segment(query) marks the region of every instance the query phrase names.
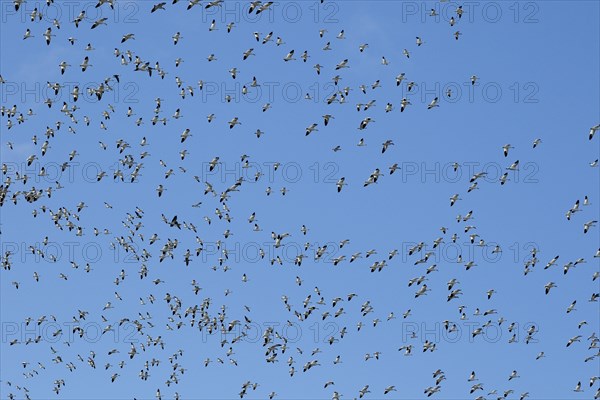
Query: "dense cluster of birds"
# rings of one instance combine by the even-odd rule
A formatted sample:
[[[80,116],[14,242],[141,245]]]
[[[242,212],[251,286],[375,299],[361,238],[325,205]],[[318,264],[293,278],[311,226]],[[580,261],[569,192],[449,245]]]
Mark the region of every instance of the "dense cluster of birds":
[[[152,60],[128,47],[137,39],[135,32],[124,32],[111,55],[119,65],[97,84],[86,87],[75,86],[66,94],[64,82],[47,82],[47,87],[56,94],[65,93],[66,99],[59,105],[48,97],[40,107],[51,109],[57,120],[44,122],[46,130],[32,133],[33,153],[24,157],[22,166],[37,168],[35,174],[1,163],[0,205],[4,214],[17,206],[29,209],[36,224],[44,224],[47,219],[54,230],[28,243],[26,251],[57,265],[56,270],[30,270],[36,266],[21,262],[10,249],[1,254],[3,281],[10,280],[16,291],[35,290],[36,285],[55,285],[55,280],[68,281],[74,274],[94,274],[94,263],[69,259],[70,271],[59,268],[62,261],[48,251],[54,232],[77,238],[104,237],[113,249],[126,253],[137,267],[135,272],[113,265],[113,290],[96,294],[102,299],[95,310],[71,309],[71,333],[58,328],[50,333],[53,338],[72,333],[75,340],[85,338],[85,326],[91,318],[102,322],[101,335],[108,335],[126,325],[133,326],[137,342],[120,343],[103,355],[93,350],[73,357],[68,355],[69,341],[48,344],[41,335],[2,343],[2,347],[37,345],[45,348],[39,360],[23,360],[21,367],[2,371],[3,386],[8,398],[30,398],[29,382],[45,372],[47,363],[62,365],[68,373],[56,378],[47,390],[60,395],[71,384],[78,369],[106,370],[98,375],[99,384],[119,382],[125,368],[135,368],[141,381],[153,383],[152,391],[157,399],[182,397],[176,389],[189,370],[223,364],[238,366],[237,347],[246,341],[253,322],[261,317],[253,313],[252,299],[239,297],[227,286],[221,288],[226,299],[238,302],[217,304],[213,298],[200,296],[211,283],[192,279],[188,286],[163,289],[168,279],[157,266],[174,265],[169,275],[178,274],[174,266],[197,267],[207,266],[214,272],[234,271],[236,284],[252,284],[252,271],[235,264],[227,243],[235,235],[234,218],[269,242],[269,248],[259,248],[259,259],[267,266],[294,267],[291,284],[301,291],[301,296],[276,294],[289,317],[285,326],[269,326],[260,333],[259,346],[263,355],[259,362],[286,367],[290,378],[315,371],[323,380],[324,395],[334,400],[400,395],[406,382],[379,387],[361,383],[355,388],[338,388],[327,374],[343,360],[342,353],[328,360],[319,347],[308,349],[292,345],[282,330],[287,326],[315,321],[342,321],[340,328],[323,341],[332,349],[348,335],[359,335],[363,327],[384,325],[398,318],[408,321],[413,317],[410,304],[401,310],[385,311],[368,300],[369,293],[337,293],[305,283],[301,267],[329,256],[333,247],[337,249],[331,261],[335,267],[363,264],[374,276],[394,266],[404,249],[353,248],[353,240],[345,238],[313,247],[308,226],[290,227],[286,231],[263,234],[257,212],[231,206],[231,199],[242,195],[248,179],[240,175],[230,186],[203,179],[183,163],[200,144],[199,129],[193,126],[174,133],[169,122],[192,112],[185,103],[204,89],[204,79],[192,84],[175,73],[184,60]],[[166,211],[157,215],[133,204],[122,218],[122,226],[93,226],[88,222],[97,210],[77,198],[78,191],[62,196],[73,182],[59,181],[45,187],[33,184],[49,174],[43,164],[58,141],[93,140],[85,129],[96,125],[103,132],[97,152],[113,153],[117,168],[99,170],[93,178],[97,182],[153,182],[154,192],[144,193]],[[370,100],[358,100],[355,109],[364,114],[379,104],[375,98],[381,85],[399,86],[407,94],[417,84],[401,70],[373,83],[342,87],[343,71],[351,67],[354,60],[370,50],[368,43],[355,43],[355,54],[345,54],[336,65],[312,65],[317,75],[332,73],[336,90],[321,104],[326,110],[303,128],[291,128],[298,135],[309,136],[335,130],[336,119],[356,114],[351,105],[335,113],[334,105],[344,105],[357,96],[371,96]],[[76,33],[87,28],[100,33],[111,22],[105,17],[90,21],[83,9],[73,21],[47,19],[36,7],[27,17],[22,47],[40,39],[50,50],[60,42],[69,43],[68,57],[55,63],[65,82],[75,67],[83,73],[94,70],[94,61],[102,57],[91,42],[80,47]],[[473,223],[478,209],[462,211],[456,218],[457,224],[442,227],[427,240],[419,240],[407,250],[408,262],[419,272],[403,286],[414,290],[414,303],[432,294],[436,274],[435,249],[442,244],[464,240],[498,254],[504,249],[491,238],[483,238]],[[119,83],[122,75],[141,72],[137,79],[172,80],[172,90],[182,101],[168,118],[161,96],[154,99],[154,110],[111,104],[107,96]],[[479,380],[475,370],[463,378],[438,369],[432,372],[431,385],[422,389],[423,397],[433,397],[442,392],[447,379],[467,381],[471,389],[459,396],[483,399],[535,398],[535,393],[514,393],[513,382],[534,371],[506,371],[506,388],[493,388]],[[510,344],[517,341],[517,324],[492,304],[498,288],[485,288],[480,304],[457,304],[458,313],[443,323],[446,333],[457,332],[459,321],[473,318],[483,322],[469,334],[476,341],[490,324],[508,328]],[[320,53],[296,52],[293,45],[284,41],[285,33],[247,32],[248,49],[238,56],[241,64],[261,54],[259,46],[276,46],[280,58],[267,61],[273,65],[319,60]],[[202,360],[187,359],[185,347],[169,352],[168,332],[187,329],[220,335],[219,356]],[[3,120],[2,153],[6,155],[29,130],[28,125],[40,112],[26,105],[1,105],[0,113]],[[171,204],[170,190],[173,175],[188,177],[203,196],[187,206],[205,213],[201,218],[183,217]],[[592,316],[594,325],[585,320],[575,323],[577,335],[570,336],[571,326],[565,326],[565,347],[588,345],[588,355],[582,363],[599,364],[600,340],[593,328],[599,316]],[[224,1],[175,0],[153,4],[139,3],[144,14],[174,13],[223,7]],[[364,179],[357,182],[340,175],[327,189],[344,197],[348,185],[366,187],[383,182],[401,168],[397,162],[388,166],[364,172]],[[586,194],[566,210],[566,219],[582,226],[582,236],[597,228],[598,211]],[[269,389],[269,381],[247,381],[226,386],[223,396],[298,397],[298,388],[279,394]],[[183,147],[176,156],[182,165],[167,164],[159,146],[152,146],[153,138],[140,133],[148,124],[162,130],[165,138]],[[561,268],[561,255],[540,257],[540,250],[533,247],[523,265],[524,276],[532,273],[539,264],[544,270]],[[509,159],[517,149],[511,144],[500,144],[491,150],[508,161],[496,184],[509,186],[512,172],[519,171],[519,159]],[[418,353],[428,354],[450,344],[422,341],[415,335],[393,351],[408,356]],[[487,179],[485,170],[474,173],[463,193],[448,193],[449,207],[455,208]],[[306,33],[325,41],[322,52],[332,51],[338,41],[354,41],[354,32],[342,30],[332,36],[324,29]],[[224,67],[233,81],[245,77],[252,82],[240,88],[243,97],[261,85],[260,73],[244,75],[246,68]],[[592,391],[592,397],[600,400],[600,376],[583,377],[572,385],[574,392]],[[463,8],[457,4],[449,21],[448,39],[460,42]],[[219,123],[231,130],[238,130],[244,121],[236,115],[222,116],[206,115],[209,128]],[[448,290],[437,298],[456,304],[463,294],[458,278],[442,283]],[[577,266],[600,259],[600,249],[590,249],[589,253],[562,265],[563,276]],[[414,107],[406,96],[393,103],[387,100],[382,118],[391,112],[410,113]],[[87,156],[74,147],[70,153],[61,156],[60,168],[63,172]],[[428,46],[419,35],[412,47],[392,50],[409,63],[413,54]],[[565,308],[570,315],[581,302],[599,302],[600,292],[582,293]],[[27,315],[23,321],[27,327],[58,321],[55,315]],[[542,138],[532,137],[516,147],[524,147],[522,153],[544,151]],[[268,11],[274,2],[252,1],[244,12],[256,15]],[[125,298],[137,301],[139,312],[116,317]],[[291,259],[282,253],[288,242],[299,237],[304,244]],[[210,34],[220,29],[226,34],[243,27],[229,21],[223,28],[213,19],[208,28]],[[479,267],[476,261],[460,253],[454,262],[466,271]],[[81,96],[92,96],[103,109],[99,114],[89,114]],[[376,123],[374,116],[359,116],[356,126],[361,133]],[[366,363],[393,355],[373,348],[363,355]],[[561,285],[551,280],[544,287],[532,288],[551,296]],[[579,136],[592,144],[600,128],[600,123]],[[432,97],[423,108],[432,113],[441,106],[439,97]],[[173,47],[188,38],[183,27],[171,37]],[[267,184],[264,189],[267,196],[288,193],[288,187],[273,188]],[[115,0],[99,0],[95,7],[101,9],[119,7]],[[216,155],[206,161],[211,172],[225,161]],[[132,122],[126,127],[110,126],[118,115]],[[382,154],[393,151],[393,138],[380,143]],[[529,344],[539,328],[531,324],[524,341]],[[22,269],[30,272],[28,281],[11,278]],[[395,63],[383,55],[380,68],[393,69]],[[137,292],[131,277],[151,284]],[[207,238],[209,227],[223,229],[217,238]],[[206,258],[207,243],[216,244],[215,256]],[[267,117],[274,106],[268,102],[259,108]],[[243,153],[238,160],[247,167],[252,157]],[[103,201],[107,211],[123,199]],[[55,207],[49,201],[57,196],[66,205]],[[464,77],[474,86],[480,78],[474,74]],[[14,8],[18,13],[26,1],[14,0]],[[589,274],[592,281],[600,280],[598,268]],[[110,133],[118,130],[128,132],[116,140]],[[0,85],[5,85],[12,77],[0,75]],[[218,56],[212,52],[205,59],[217,63]],[[259,128],[253,134],[261,141],[265,133]],[[260,171],[252,179],[259,184],[264,178]],[[281,165],[278,161],[271,166],[275,172]],[[535,360],[547,357],[542,350]],[[167,374],[158,365],[167,363]],[[111,30],[127,26],[115,23]],[[452,165],[455,171],[462,167],[458,162]],[[597,169],[598,159],[588,164]],[[366,146],[364,137],[356,145]],[[437,16],[435,7],[428,15]],[[342,151],[341,144],[331,150]],[[146,167],[151,163],[160,169]]]

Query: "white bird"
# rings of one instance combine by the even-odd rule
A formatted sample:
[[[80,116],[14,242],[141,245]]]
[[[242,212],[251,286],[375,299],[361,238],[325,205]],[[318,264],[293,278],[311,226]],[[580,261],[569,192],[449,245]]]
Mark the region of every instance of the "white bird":
[[[509,152],[509,149],[514,149],[514,147],[509,144],[505,144],[507,145],[502,146],[503,152],[505,157],[507,157]],[[534,149],[536,145],[537,144],[534,144]]]
[[[430,109],[435,107],[439,107],[438,101],[438,97],[435,97],[430,103],[427,108]]]
[[[583,227],[584,233],[587,233],[590,228],[595,226],[596,225],[598,221],[596,220],[592,220],[585,223],[584,223]]]
[[[337,64],[335,68],[335,70],[337,70],[345,68],[349,68],[348,63],[348,59],[344,59],[344,60]]]
[[[343,186],[347,185],[347,183],[345,183],[345,177],[341,177],[337,182],[336,184],[338,193],[342,191]],[[352,259],[351,262],[353,261]]]
[[[454,194],[454,195],[450,197],[450,205],[453,206],[457,200],[461,200],[461,197],[460,199],[459,194]]]
[[[284,58],[283,60],[286,62],[291,61],[296,59],[292,57],[295,55],[294,54],[294,50],[291,50]]]
[[[545,291],[546,295],[549,294],[550,290],[557,287],[555,283],[554,282],[550,282],[545,285]]]
[[[589,140],[592,140],[596,132],[598,132],[600,129],[600,124],[599,124],[590,128],[589,135]]]
[[[237,125],[241,125],[241,121],[240,123],[238,117],[234,117],[228,122],[230,130],[231,129]]]

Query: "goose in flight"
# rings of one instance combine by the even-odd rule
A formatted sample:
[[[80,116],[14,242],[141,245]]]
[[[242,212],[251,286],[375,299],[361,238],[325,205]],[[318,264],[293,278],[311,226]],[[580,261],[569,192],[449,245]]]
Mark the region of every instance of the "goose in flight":
[[[599,124],[590,128],[589,135],[589,140],[592,140],[594,136],[600,129],[600,124]]]
[[[234,117],[228,122],[230,130],[231,129],[237,125],[241,125],[241,121],[240,123],[238,117]]]
[[[180,42],[178,41],[184,37],[179,33],[181,32],[176,32],[175,35],[172,36],[173,44],[176,45]]]
[[[393,391],[397,391],[394,385],[393,385],[386,387],[384,390],[384,395],[385,395]]]
[[[256,12],[257,15],[269,9],[274,3],[275,2],[270,1],[263,4],[260,4],[257,9]]]
[[[426,284],[422,284],[424,285],[422,286],[415,292],[415,296],[413,297],[417,298],[423,295],[426,295],[429,290]]]
[[[345,68],[349,68],[348,63],[348,59],[344,59],[344,60],[337,64],[335,68],[335,70],[337,70]]]
[[[596,220],[592,220],[585,223],[584,222],[583,228],[584,234],[587,233],[590,228],[595,226],[596,225],[598,221]]]
[[[250,48],[244,52],[242,58],[244,59],[242,60],[247,60],[249,56],[253,56],[255,55],[253,51],[255,50],[252,48]],[[232,77],[235,79],[235,76]]]
[[[68,66],[69,68],[70,64],[69,64],[64,61],[60,63],[59,66],[61,73],[61,75],[64,75],[65,72]]]
[[[122,36],[121,43],[123,43],[127,41],[128,40],[135,40],[135,34],[131,33],[130,33]]]
[[[400,73],[400,74],[396,76],[396,86],[400,86],[400,85],[405,78],[405,73]]]
[[[50,27],[48,27],[44,33],[43,35],[45,39],[47,45],[50,45],[51,41],[51,38],[55,36],[56,35],[52,34],[52,28]]]
[[[548,269],[549,268],[556,263],[559,258],[559,255],[556,256],[548,262],[544,269]]]
[[[165,8],[166,2],[161,2],[154,5],[151,10],[151,13],[153,13],[158,10],[165,10]]]
[[[427,108],[430,109],[434,108],[435,107],[439,107],[438,101],[438,97],[435,97],[430,103]]]
[[[314,123],[312,124],[306,128],[306,131],[305,136],[307,136],[311,134],[311,133],[319,130],[317,128],[318,124]]]
[[[461,200],[461,197],[460,199],[459,194],[454,194],[454,195],[450,197],[450,205],[453,206],[457,200]]]
[[[509,152],[509,149],[514,149],[514,147],[509,144],[505,144],[507,145],[502,146],[503,152],[505,157],[507,157]],[[537,144],[534,144],[534,149],[536,145]]]
[[[90,57],[86,56],[83,61],[80,65],[82,72],[85,72],[89,66],[92,66],[89,63],[89,58]]]
[[[294,55],[294,50],[292,50],[282,59],[286,62],[290,61],[295,60]]]
[[[545,294],[548,295],[551,289],[557,287],[555,283],[554,282],[550,282],[545,285]]]
[[[407,105],[411,105],[410,101],[407,100],[409,99],[403,98],[401,101],[401,107],[400,111],[403,112],[405,109]]]
[[[345,177],[341,177],[337,182],[336,184],[338,193],[342,191],[343,186],[347,185],[347,183],[345,183]],[[352,261],[351,262],[355,259],[354,258],[350,260]]]
[[[370,393],[371,393],[369,389],[369,385],[365,385],[359,392],[359,398],[363,398],[365,394]]]
[[[385,153],[389,146],[394,145],[393,141],[391,140],[387,140],[381,145],[383,146],[382,149],[381,154]]]
[[[519,162],[519,160],[516,160],[515,162],[511,164],[508,168],[506,168],[507,170],[514,171],[518,170]]]
[[[570,347],[573,343],[580,342],[582,337],[580,334],[569,339],[566,345],[566,347]]]
[[[92,24],[91,29],[94,29],[101,25],[107,25],[106,21],[109,19],[106,17],[104,17],[97,20]]]
[[[372,117],[368,117],[364,119],[363,119],[360,124],[358,129],[361,130],[362,130],[366,129],[370,122],[371,123],[376,121],[371,118]]]

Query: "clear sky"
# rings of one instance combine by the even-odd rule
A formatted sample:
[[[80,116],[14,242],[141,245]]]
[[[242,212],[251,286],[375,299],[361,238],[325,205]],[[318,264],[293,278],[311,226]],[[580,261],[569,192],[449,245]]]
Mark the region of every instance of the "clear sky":
[[[67,1],[54,4],[29,0],[16,12],[12,1],[0,1],[0,104],[7,109],[17,106],[17,116],[1,116],[0,159],[12,181],[0,212],[2,258],[8,251],[11,268],[0,269],[0,396],[41,398],[89,399],[152,399],[159,387],[163,397],[236,399],[245,381],[260,383],[243,398],[321,399],[358,397],[363,386],[370,385],[365,398],[423,399],[425,388],[436,386],[433,371],[444,370],[437,399],[498,398],[510,389],[507,399],[529,392],[529,399],[591,399],[599,388],[600,380],[589,386],[590,376],[600,376],[600,360],[588,337],[600,334],[599,303],[587,301],[600,290],[600,279],[591,280],[600,267],[598,225],[584,234],[584,222],[599,220],[599,167],[589,166],[600,155],[600,131],[589,141],[590,128],[600,123],[600,4],[596,1],[493,2],[329,1],[276,2],[261,14],[248,13],[249,2],[228,1],[206,10],[206,1],[188,10],[184,0],[151,13],[154,2],[115,0],[114,9],[94,2]],[[224,324],[241,321],[229,334],[201,332],[184,311],[209,299],[208,319],[218,318],[225,306]],[[166,72],[164,79],[122,63],[114,48]],[[21,192],[52,188],[52,194],[29,204]],[[295,314],[309,294],[314,311],[302,322]],[[266,350],[287,339],[287,349],[268,364]],[[111,77],[101,101],[85,91]],[[463,295],[448,302],[447,282],[454,278]],[[138,376],[146,361],[161,360],[144,382]],[[426,275],[427,295],[414,298],[422,284],[408,285],[409,280]],[[177,238],[173,256],[159,262],[162,246]],[[228,193],[227,213],[218,197],[243,176],[243,185]],[[63,207],[71,213],[57,229],[51,215]],[[182,300],[175,316],[164,299],[167,293]],[[120,238],[141,256],[145,249],[152,257],[139,261],[119,243]],[[168,387],[174,361],[186,370]],[[271,326],[278,335],[265,347],[261,336]],[[151,124],[157,98],[162,99],[158,116],[167,122]],[[383,174],[374,185],[363,185],[377,167]],[[194,89],[182,99],[176,78]],[[177,214],[182,230],[163,223],[161,213],[170,221]],[[289,233],[277,248],[270,232]],[[471,176],[488,172],[468,194]],[[568,222],[564,215],[578,199],[581,205]],[[538,263],[523,274],[534,247]],[[48,128],[55,129],[43,157],[42,148]],[[348,86],[349,93],[330,103],[327,99]],[[381,272],[369,272],[371,264],[387,261]],[[313,359],[321,364],[303,373],[302,366]],[[409,248],[424,241],[423,250],[409,256]],[[77,29],[73,23],[82,9],[87,13]],[[436,343],[435,351],[422,352],[425,341]],[[43,33],[52,25],[51,44],[46,45]],[[296,373],[290,377],[287,359],[292,355]],[[165,347],[141,344],[160,337]],[[34,7],[43,14],[41,20],[29,20]],[[212,184],[217,195],[204,194],[205,182]],[[96,370],[87,364],[90,351],[95,352]],[[133,341],[138,353],[131,361],[127,354]],[[197,237],[204,242],[204,251],[196,257]],[[367,116],[374,120],[363,130],[356,129]],[[138,178],[129,184],[131,172],[141,164]],[[142,263],[148,268],[148,278],[138,278]],[[83,339],[71,332],[76,325],[85,330]],[[227,122],[236,116],[242,124],[230,129]],[[344,176],[346,184],[338,194],[335,183]],[[444,320],[456,325],[456,333],[444,329]],[[328,250],[316,261],[315,252],[325,244]],[[57,396],[52,390],[61,378],[65,382]],[[76,103],[70,94],[76,85],[81,89]],[[184,261],[187,248],[194,254],[188,267]],[[87,55],[90,65],[84,73],[79,66]],[[60,107],[73,107],[74,122]],[[293,260],[300,252],[306,255],[300,267]],[[47,82],[63,85],[57,96]],[[373,308],[364,316],[360,310],[365,301]],[[112,179],[116,170],[122,171],[126,181]],[[557,285],[546,296],[544,286],[551,281]],[[471,334],[491,320],[483,335]],[[583,260],[563,274],[563,265]],[[567,342],[578,334],[583,338],[567,348]],[[412,344],[411,357],[398,349]],[[180,135],[188,128],[191,134],[182,144]],[[543,269],[557,254],[560,258],[549,269]],[[315,122],[317,130],[306,136],[306,129]],[[474,218],[456,223],[471,210]],[[89,29],[101,17],[107,24]],[[403,72],[405,78],[398,87],[395,77]],[[15,173],[29,175],[25,185]],[[218,218],[216,207],[232,221]],[[129,144],[120,154],[117,141]],[[400,113],[403,97],[411,103]],[[181,348],[184,356],[168,361]],[[346,58],[348,68],[334,69]],[[322,115],[334,116],[325,127]],[[59,63],[70,64],[62,76]],[[468,392],[478,382],[484,390]],[[295,60],[283,61],[291,49]],[[122,269],[127,277],[115,285]],[[90,313],[80,321],[78,309]],[[439,107],[427,108],[436,96]],[[518,160],[518,171],[506,169]],[[430,251],[428,261],[414,265]],[[382,155],[383,142],[393,142]],[[290,313],[281,296],[289,297]],[[364,256],[350,263],[352,253]],[[45,255],[31,254],[30,245]],[[202,289],[195,295],[192,280]],[[214,156],[221,162],[210,170]],[[378,351],[379,359],[364,359]],[[474,369],[477,381],[467,381]],[[127,33],[136,37],[120,43]],[[508,380],[514,369],[520,377]],[[261,42],[272,31],[272,41]]]

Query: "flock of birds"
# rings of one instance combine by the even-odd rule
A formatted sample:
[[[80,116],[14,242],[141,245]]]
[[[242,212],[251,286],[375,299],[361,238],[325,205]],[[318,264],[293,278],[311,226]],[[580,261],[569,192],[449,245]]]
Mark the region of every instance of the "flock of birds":
[[[128,47],[137,39],[135,32],[124,32],[112,55],[119,65],[97,84],[87,87],[74,86],[61,105],[48,98],[41,106],[52,110],[57,121],[47,121],[45,131],[33,132],[31,140],[36,151],[22,160],[27,167],[39,168],[34,176],[3,162],[1,168],[0,204],[5,214],[18,205],[29,210],[36,225],[49,221],[58,234],[66,234],[79,240],[85,237],[106,237],[112,249],[122,251],[134,260],[137,272],[114,266],[113,291],[98,294],[103,299],[95,310],[73,309],[71,313],[74,338],[84,339],[86,323],[92,318],[102,319],[102,335],[108,335],[126,324],[133,326],[139,340],[110,349],[105,355],[92,350],[74,357],[68,356],[69,341],[47,344],[42,336],[10,340],[7,347],[35,345],[46,347],[39,360],[25,360],[11,371],[2,370],[3,385],[9,399],[30,398],[29,383],[45,372],[47,363],[62,365],[68,373],[56,378],[48,391],[60,394],[68,388],[78,369],[98,369],[98,384],[120,382],[125,367],[135,368],[141,381],[152,381],[155,398],[181,397],[176,388],[190,370],[220,364],[239,365],[235,350],[245,342],[256,316],[251,303],[239,308],[201,295],[209,283],[193,279],[187,287],[167,289],[158,265],[208,266],[214,272],[232,270],[244,285],[252,280],[252,272],[233,262],[227,244],[233,234],[232,219],[246,219],[249,231],[262,232],[257,212],[230,208],[231,198],[241,196],[248,180],[241,176],[226,188],[188,172],[189,167],[168,165],[162,158],[160,147],[151,146],[152,138],[139,133],[149,124],[163,129],[165,137],[185,147],[176,155],[183,163],[195,150],[194,134],[200,130],[192,126],[174,133],[168,122],[186,115],[186,101],[205,88],[203,79],[191,86],[179,76],[169,77],[185,60],[151,60]],[[332,293],[304,283],[301,266],[328,257],[333,246],[338,250],[330,262],[339,267],[363,263],[374,275],[392,267],[402,249],[361,249],[346,252],[352,241],[346,238],[312,248],[309,227],[304,225],[266,236],[274,251],[259,249],[260,260],[268,267],[277,265],[295,268],[293,283],[305,294],[299,298],[283,294],[280,305],[290,316],[285,326],[315,321],[336,321],[352,316],[354,325],[345,325],[324,340],[332,349],[347,336],[360,334],[363,326],[379,326],[398,318],[411,321],[411,307],[391,312],[372,305],[367,293]],[[92,226],[86,222],[97,212],[68,192],[71,182],[59,181],[44,188],[33,184],[49,174],[43,164],[56,141],[74,141],[95,125],[104,133],[99,142],[99,152],[114,152],[118,168],[98,171],[95,181],[156,182],[154,193],[145,193],[167,211],[156,216],[133,204],[122,218],[122,226]],[[330,360],[318,355],[325,351],[292,346],[281,327],[268,327],[261,333],[262,363],[285,366],[290,378],[316,369],[331,400],[401,395],[404,387],[396,383],[382,387],[366,384],[342,391],[328,377],[330,369],[343,362],[341,353]],[[22,38],[24,49],[30,41],[42,40],[49,49],[63,42],[69,46],[69,59],[55,62],[61,77],[68,81],[71,70],[93,71],[96,51],[92,42],[79,47],[77,32],[88,28],[100,33],[111,22],[105,17],[90,21],[84,10],[73,20],[49,20],[36,8],[31,11]],[[500,254],[503,247],[475,232],[476,208],[457,215],[455,227],[442,226],[433,239],[419,241],[408,250],[409,262],[421,271],[404,285],[414,291],[414,302],[432,293],[431,283],[442,266],[435,263],[435,249],[443,243],[462,240]],[[335,129],[336,117],[333,106],[351,102],[354,91],[375,97],[381,85],[401,86],[407,94],[416,83],[399,70],[387,80],[341,88],[342,72],[351,67],[353,59],[369,51],[368,43],[356,43],[356,54],[347,54],[336,65],[313,65],[317,75],[332,73],[337,90],[321,104],[328,110],[296,134],[308,136]],[[111,104],[107,98],[124,74],[143,73],[138,79],[172,79],[172,90],[182,101],[170,118],[165,115],[162,97],[155,98],[153,110]],[[511,336],[507,343],[517,342],[517,325],[492,305],[496,288],[485,289],[482,304],[457,305],[457,321],[444,320],[444,328],[449,334],[459,329],[458,320],[483,319],[482,325],[470,332],[474,340],[483,335],[489,325],[506,326]],[[67,281],[75,274],[94,274],[94,263],[69,260],[70,271],[30,271],[30,281],[12,280],[11,273],[36,267],[21,263],[9,249],[1,255],[3,280],[10,279],[15,290],[22,291],[40,285],[54,285],[56,279]],[[535,393],[517,393],[509,386],[522,375],[517,369],[506,373],[506,388],[491,388],[479,380],[475,371],[461,378],[438,369],[432,372],[432,384],[422,389],[423,397],[433,397],[443,391],[445,379],[463,379],[471,386],[467,394],[479,400],[535,397]],[[165,355],[167,333],[186,329],[221,335],[218,357],[195,360],[187,359],[184,347]],[[259,55],[258,46],[272,45],[281,50],[281,57],[268,62],[285,64],[319,59],[319,53],[297,52],[276,33],[247,32],[248,49],[240,55],[241,63]],[[28,134],[28,122],[36,118],[37,111],[27,105],[0,105],[4,127],[2,155],[15,150],[21,137]],[[195,219],[183,220],[170,204],[170,176],[188,176],[205,197],[188,206],[206,212],[201,222]],[[565,338],[566,349],[585,341],[589,354],[582,362],[596,365],[600,359],[600,339],[592,329],[598,318],[596,314],[591,325],[584,319],[577,324],[576,334]],[[223,7],[223,1],[176,0],[153,4],[139,3],[145,14],[173,13]],[[247,381],[225,387],[225,396],[291,397],[300,393],[295,389],[279,394],[269,389],[269,382]],[[566,211],[567,221],[579,219],[584,235],[597,228],[598,212],[586,195]],[[352,183],[342,175],[330,189],[343,197],[346,185],[374,186],[401,168],[397,162],[388,167],[364,172],[364,180]],[[405,356],[433,352],[446,344],[420,340],[415,336],[395,350]],[[542,264],[544,270],[561,268],[560,255],[542,261],[535,246],[522,266],[526,276]],[[27,244],[27,251],[58,266],[63,261],[48,253],[52,232]],[[353,33],[342,30],[330,38],[326,28],[312,33],[325,42],[322,52],[331,51],[337,41],[352,40]],[[471,176],[464,194],[451,194],[448,198],[452,210],[487,177],[482,170]],[[600,376],[591,376],[572,383],[575,394],[588,389],[600,400]],[[463,8],[457,5],[449,22],[448,38],[459,41]],[[563,275],[579,265],[600,259],[600,249],[591,249],[589,254],[562,264]],[[463,293],[457,278],[444,282],[446,302],[458,303]],[[394,103],[386,101],[384,116],[391,112],[409,113],[414,106],[406,96]],[[139,312],[113,319],[125,297],[138,301]],[[508,186],[512,173],[519,170],[519,159],[510,159],[497,183]],[[80,96],[93,96],[104,109],[99,115],[88,115]],[[28,315],[23,322],[29,327],[58,321],[55,315]],[[74,149],[59,162],[63,172],[87,156]],[[303,238],[303,249],[289,259],[280,252],[295,237]],[[252,1],[245,12],[257,15],[271,9],[273,2]],[[133,278],[151,281],[151,292],[135,292],[129,283]],[[460,254],[455,261],[467,271],[478,266],[476,261]],[[233,131],[243,124],[241,117],[226,116],[222,124]],[[242,97],[260,86],[260,76],[250,76],[252,83],[241,88]],[[363,114],[377,105],[375,99],[356,103],[356,110]],[[377,121],[369,115],[356,121],[360,133]],[[516,148],[507,143],[494,150],[508,160]],[[118,114],[132,122],[128,128],[109,127]],[[579,302],[598,302],[600,293],[578,293]],[[414,50],[399,50],[407,60],[426,43],[417,36]],[[561,287],[551,280],[544,287],[534,288],[550,296]],[[206,246],[216,242],[217,259],[206,262]],[[377,360],[389,354],[378,350],[364,354],[364,361]],[[47,87],[57,94],[64,92],[65,83],[47,81]],[[543,151],[542,139],[532,137],[528,151]],[[99,0],[95,7],[101,9],[118,7],[116,0]],[[217,239],[206,239],[209,225],[223,228]],[[586,139],[592,144],[600,129],[600,124],[591,127]],[[380,143],[382,155],[394,148],[393,138]],[[290,189],[265,187],[265,193],[285,195]],[[218,155],[207,161],[211,172],[223,162]],[[171,36],[173,47],[188,37],[178,31]],[[440,99],[434,96],[424,108],[431,110],[440,107]],[[239,79],[244,69],[226,69],[232,80]],[[149,162],[160,166],[159,174],[144,173]],[[528,344],[539,329],[531,325],[524,340]],[[124,129],[127,135],[115,140],[107,133]],[[213,112],[205,117],[211,126],[220,122]],[[228,288],[222,288],[227,299],[235,299],[237,294]],[[225,32],[244,28],[231,22],[225,25]],[[169,373],[161,377],[158,366],[167,362]],[[576,299],[564,308],[568,314],[576,311]],[[260,107],[265,116],[271,115],[272,103]],[[381,68],[393,68],[387,57],[381,57]],[[240,162],[248,167],[251,156],[242,153]],[[599,282],[600,273],[596,267],[589,279]],[[18,12],[27,2],[14,0],[14,8]],[[220,30],[216,20],[211,21],[208,32]],[[56,328],[51,337],[60,337],[68,332]],[[50,201],[57,197],[66,205],[54,207]],[[0,75],[0,85],[5,85],[12,77]],[[219,60],[214,53],[205,58],[210,63]],[[257,171],[253,179],[259,183],[264,175]],[[167,310],[150,313],[155,304]],[[468,78],[473,86],[479,78],[474,74]],[[254,133],[261,141],[264,132],[258,129]],[[114,207],[106,200],[103,204],[108,211]],[[535,360],[547,357],[542,350]],[[597,169],[598,159],[588,164]],[[156,220],[160,229],[150,230]],[[252,300],[240,297],[237,304]],[[366,146],[364,137],[356,145]],[[428,15],[437,16],[435,7]],[[116,23],[109,29],[122,29]],[[275,171],[282,165],[274,162]],[[333,151],[342,151],[340,144]]]

